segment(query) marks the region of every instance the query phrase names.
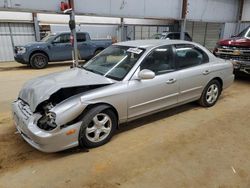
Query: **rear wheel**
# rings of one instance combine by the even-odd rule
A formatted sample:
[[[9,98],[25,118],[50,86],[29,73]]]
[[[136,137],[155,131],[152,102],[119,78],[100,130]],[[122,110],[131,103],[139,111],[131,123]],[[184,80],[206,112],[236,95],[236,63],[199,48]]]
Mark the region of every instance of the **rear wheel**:
[[[217,101],[221,93],[222,87],[219,81],[215,80],[213,80],[209,82],[203,91],[201,98],[199,100],[199,104],[205,107],[209,107],[214,106]]]
[[[108,106],[104,105],[100,105],[89,110],[83,119],[83,123],[80,130],[79,137],[79,142],[80,146],[90,148],[92,148],[100,146],[108,142],[112,137],[117,127],[117,119],[116,115]]]
[[[103,49],[99,49],[95,51],[94,56],[95,56],[101,52],[102,50],[103,52]]]
[[[45,54],[41,53],[36,53],[32,55],[30,59],[30,64],[32,68],[39,69],[45,68],[48,64],[48,58]]]

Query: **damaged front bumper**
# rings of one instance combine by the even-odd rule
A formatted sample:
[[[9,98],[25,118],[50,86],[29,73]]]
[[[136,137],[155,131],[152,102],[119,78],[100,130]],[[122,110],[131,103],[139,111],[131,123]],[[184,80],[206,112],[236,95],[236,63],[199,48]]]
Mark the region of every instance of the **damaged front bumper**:
[[[43,152],[55,152],[67,149],[78,146],[78,138],[79,132],[81,125],[81,121],[64,128],[57,127],[54,131],[46,131],[39,128],[36,124],[39,114],[33,114],[29,109],[28,105],[26,105],[20,100],[16,100],[12,105],[12,110],[14,122],[17,129],[25,141],[27,141],[30,145],[39,150]],[[72,134],[67,134],[70,132]]]

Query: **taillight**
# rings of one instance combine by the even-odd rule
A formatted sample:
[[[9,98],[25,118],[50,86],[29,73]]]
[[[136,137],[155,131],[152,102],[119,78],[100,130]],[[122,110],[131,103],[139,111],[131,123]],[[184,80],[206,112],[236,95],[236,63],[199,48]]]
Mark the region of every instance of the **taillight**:
[[[70,42],[73,47],[74,44],[74,36],[72,35],[70,35]]]
[[[62,12],[63,11],[64,11],[71,8],[69,4],[65,2],[61,2],[60,8]]]

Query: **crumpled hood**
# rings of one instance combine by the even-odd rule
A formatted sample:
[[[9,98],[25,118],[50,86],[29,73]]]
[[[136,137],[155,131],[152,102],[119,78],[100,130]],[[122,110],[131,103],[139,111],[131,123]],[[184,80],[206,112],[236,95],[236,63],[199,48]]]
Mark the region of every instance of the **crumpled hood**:
[[[250,47],[250,40],[246,38],[237,37],[233,37],[233,38],[221,40],[217,43],[220,45],[225,46],[233,46],[246,47]]]
[[[31,80],[25,83],[19,94],[19,98],[28,103],[32,112],[34,112],[37,106],[42,102],[50,98],[51,95],[60,89],[63,88],[75,87],[80,86],[97,85],[110,84],[114,83],[114,81],[103,76],[92,73],[80,68],[73,68],[68,70],[39,77]]]

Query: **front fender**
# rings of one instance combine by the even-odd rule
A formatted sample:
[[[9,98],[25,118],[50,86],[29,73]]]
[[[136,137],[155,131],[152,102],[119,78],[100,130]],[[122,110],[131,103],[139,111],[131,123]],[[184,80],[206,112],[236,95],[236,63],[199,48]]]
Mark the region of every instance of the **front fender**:
[[[31,55],[37,52],[39,53],[40,52],[44,53],[49,57],[47,58],[51,59],[50,51],[49,51],[48,47],[41,47],[40,46],[33,48],[29,48],[28,52],[28,56],[30,60]]]
[[[50,111],[56,114],[56,118],[55,120],[56,124],[60,126],[65,124],[73,120],[79,116],[87,106],[89,104],[82,102],[80,97],[76,96],[77,97],[70,98],[65,100],[58,104],[53,108]]]

